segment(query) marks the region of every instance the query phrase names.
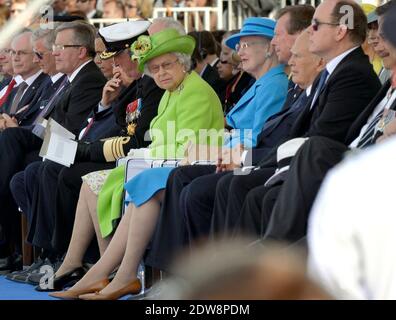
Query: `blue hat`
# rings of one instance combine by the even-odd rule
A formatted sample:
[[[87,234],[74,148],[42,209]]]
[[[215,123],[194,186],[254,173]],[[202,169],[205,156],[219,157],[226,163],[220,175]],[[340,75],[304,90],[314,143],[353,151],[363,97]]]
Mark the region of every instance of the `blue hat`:
[[[375,11],[375,10],[371,12],[367,15],[367,18],[368,24],[378,21],[378,16]]]
[[[395,49],[396,47],[396,32],[395,28],[396,22],[396,5],[392,5],[386,13],[383,22],[382,27],[382,31],[385,38]]]
[[[238,34],[233,35],[225,40],[225,44],[229,47],[234,50],[237,43],[239,43],[241,37],[248,36],[259,36],[266,37],[270,39],[274,38],[274,31],[276,23],[274,20],[268,18],[253,17],[245,19],[245,20],[241,30]]]

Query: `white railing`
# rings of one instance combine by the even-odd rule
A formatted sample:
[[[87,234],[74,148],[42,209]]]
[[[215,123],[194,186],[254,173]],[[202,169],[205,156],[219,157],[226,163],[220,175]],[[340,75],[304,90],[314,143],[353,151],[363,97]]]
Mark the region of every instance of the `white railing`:
[[[98,26],[99,28],[116,23],[122,22],[128,20],[125,18],[104,18],[106,19],[101,18],[99,19],[89,19],[90,23],[96,25],[94,26]],[[131,19],[129,20],[133,20],[135,19]]]
[[[211,15],[216,15],[216,30],[241,28],[241,27],[245,18],[254,15],[250,9],[237,0],[217,0],[215,6],[211,7],[173,7],[169,8],[161,7],[155,7],[153,11],[153,18],[162,17],[167,16],[171,11],[171,15],[175,20],[181,13],[184,16],[182,22],[186,30],[189,30],[189,23],[192,18],[194,26],[198,26],[203,25],[201,29],[211,31]],[[126,20],[124,19],[91,19],[90,22],[102,27],[102,26]],[[226,9],[224,13],[223,9],[223,3]],[[201,22],[201,17],[203,18]]]
[[[203,29],[209,31],[211,30],[210,21],[211,14],[217,14],[217,29],[220,30],[223,28],[222,17],[222,7],[220,11],[218,7],[174,7],[170,8],[160,7],[155,7],[153,13],[153,18],[162,17],[166,16],[170,10],[173,18],[177,20],[178,14],[184,13],[183,23],[185,28],[188,31],[190,18],[192,15],[195,26],[199,26],[201,22],[200,15],[203,14]]]

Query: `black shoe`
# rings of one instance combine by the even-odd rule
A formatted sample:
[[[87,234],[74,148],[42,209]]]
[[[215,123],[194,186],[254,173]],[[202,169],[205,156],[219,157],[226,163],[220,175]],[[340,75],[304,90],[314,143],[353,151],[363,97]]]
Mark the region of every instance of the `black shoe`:
[[[44,285],[39,285],[34,289],[41,292],[61,291],[66,287],[72,286],[73,285],[78,281],[85,275],[85,271],[83,267],[79,267],[61,276],[56,278],[48,279],[48,282],[44,283]],[[50,286],[51,281],[52,282],[52,286]]]
[[[39,271],[41,268],[42,272],[38,272],[32,273],[27,277],[27,282],[34,285],[39,285],[40,281],[43,276],[47,276],[48,278],[52,277],[52,275],[56,273],[61,264],[61,261],[57,260],[55,262],[51,262],[48,258],[46,258],[43,263],[40,267]]]
[[[8,274],[14,271],[22,270],[22,256],[18,255],[16,256],[9,256],[5,258],[0,259],[0,274]]]
[[[36,262],[35,262],[30,266],[26,269],[22,271],[16,271],[6,276],[6,279],[13,281],[25,283],[29,280],[27,280],[32,274],[36,274],[40,272],[41,267],[45,264],[45,260],[39,257]]]

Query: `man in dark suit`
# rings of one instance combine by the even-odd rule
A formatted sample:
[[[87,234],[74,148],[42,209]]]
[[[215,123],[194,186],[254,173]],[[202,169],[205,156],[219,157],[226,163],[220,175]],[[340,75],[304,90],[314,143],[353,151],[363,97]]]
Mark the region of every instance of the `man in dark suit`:
[[[388,80],[375,97],[351,126],[349,130],[344,144],[329,138],[317,136],[310,139],[303,145],[294,158],[285,183],[278,191],[278,195],[272,205],[265,199],[259,199],[260,203],[261,215],[268,222],[261,227],[259,235],[265,238],[278,239],[290,241],[297,241],[306,235],[307,221],[313,203],[324,178],[329,170],[341,161],[347,151],[363,149],[377,142],[384,135],[387,123],[393,120],[387,120],[387,109],[396,111],[396,84]],[[383,63],[386,68],[395,72],[396,68],[396,59],[391,53],[384,38],[379,38],[380,45],[385,47],[387,52],[383,52]],[[391,5],[389,3],[381,9],[380,17],[387,12]],[[244,213],[250,212],[249,215],[257,211],[247,207]],[[380,18],[379,25],[380,33],[382,28],[382,18]]]
[[[217,68],[217,63],[219,63],[219,59],[216,54],[217,47],[218,45],[214,37],[209,31],[194,32],[196,31],[188,33],[196,40],[196,46],[192,55],[192,59],[194,63],[193,69],[215,90],[219,97],[224,97],[224,91],[226,87],[226,82],[220,78]]]
[[[6,102],[2,105],[1,112],[15,115],[18,110],[29,104],[39,89],[41,83],[49,77],[42,72],[38,63],[34,58],[34,55],[31,40],[32,33],[30,30],[23,32],[13,39],[11,46],[11,55],[14,74],[20,76],[23,80],[14,87]]]
[[[65,23],[59,26],[56,31],[56,38],[53,50],[57,70],[67,75],[67,80],[56,93],[54,99],[47,104],[43,110],[43,118],[51,117],[71,132],[77,135],[83,123],[88,115],[100,100],[101,92],[106,80],[100,70],[93,61],[95,32],[92,26],[82,22],[76,22]],[[10,251],[6,252],[12,240],[19,240],[18,231],[12,229],[17,229],[19,220],[16,211],[16,207],[10,194],[9,183],[15,173],[22,170],[25,166],[35,160],[39,160],[38,153],[42,140],[36,136],[29,130],[25,128],[7,128],[0,137],[0,147],[3,151],[0,155],[0,163],[2,170],[0,177],[0,198],[3,204],[3,209],[0,216],[0,224],[4,233],[3,240],[4,255],[8,253],[3,264],[0,264],[0,270],[11,270],[16,268]]]
[[[340,18],[338,13],[341,5],[348,5],[349,2],[339,1],[335,5],[330,2],[325,2],[316,9],[312,25],[309,29],[310,35],[310,51],[318,54],[328,62],[325,69],[315,82],[315,93],[311,101],[297,119],[291,130],[289,139],[300,137],[323,136],[343,143],[351,124],[365,108],[380,88],[380,84],[360,46],[366,36],[366,18],[360,7],[352,3],[355,28],[349,29],[344,25],[339,25]],[[275,148],[271,154],[260,162],[261,169],[253,172],[246,177],[240,176],[230,177],[229,187],[223,184],[223,190],[218,190],[219,199],[223,199],[217,203],[217,210],[226,210],[226,216],[234,219],[232,228],[237,222],[241,213],[242,205],[248,193],[257,197],[265,197],[267,189],[261,186],[274,174],[277,165]],[[331,34],[341,31],[341,38],[335,37]],[[239,195],[226,198],[225,193]],[[319,23],[327,20],[329,24]],[[365,75],[363,80],[362,71]],[[255,194],[260,191],[260,195]]]

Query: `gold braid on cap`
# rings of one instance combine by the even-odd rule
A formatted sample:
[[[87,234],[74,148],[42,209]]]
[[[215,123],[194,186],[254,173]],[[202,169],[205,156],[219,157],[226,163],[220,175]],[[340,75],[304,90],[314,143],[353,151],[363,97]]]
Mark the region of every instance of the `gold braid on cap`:
[[[125,145],[130,141],[130,137],[120,137],[111,139],[105,141],[103,147],[103,153],[105,158],[107,162],[111,162],[115,161],[120,158],[125,157],[125,153],[124,146]]]
[[[100,53],[100,59],[105,60],[106,60],[114,56],[115,54],[115,52],[102,51],[104,52]]]

